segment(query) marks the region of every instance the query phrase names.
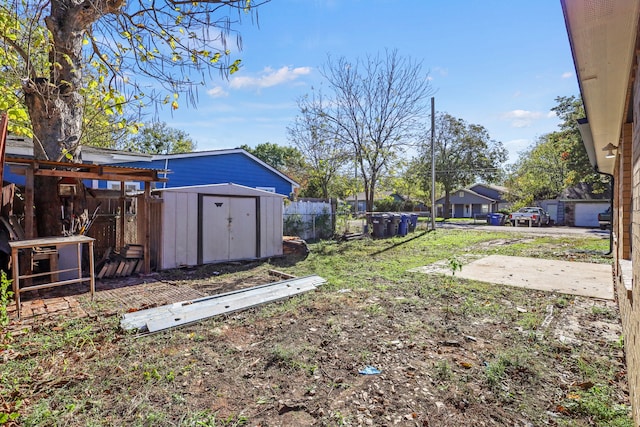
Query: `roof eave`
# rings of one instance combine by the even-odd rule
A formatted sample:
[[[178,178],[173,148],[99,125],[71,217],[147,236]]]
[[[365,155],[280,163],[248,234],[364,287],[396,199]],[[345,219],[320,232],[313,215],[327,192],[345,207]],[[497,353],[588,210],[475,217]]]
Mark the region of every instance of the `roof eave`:
[[[640,1],[609,1],[561,0],[562,7],[579,85],[593,141],[593,165],[601,172],[613,174],[616,158],[606,158],[608,143],[618,146],[625,117],[627,94],[635,53]]]

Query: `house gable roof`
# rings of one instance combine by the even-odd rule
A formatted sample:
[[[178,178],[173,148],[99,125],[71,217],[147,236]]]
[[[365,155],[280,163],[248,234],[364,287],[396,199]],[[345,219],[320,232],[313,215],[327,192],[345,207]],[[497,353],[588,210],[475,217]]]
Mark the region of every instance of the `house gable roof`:
[[[81,146],[81,158],[84,163],[105,164],[128,162],[151,161],[152,156],[148,154],[118,150],[87,146]],[[33,153],[34,141],[30,138],[22,136],[8,135],[6,143],[6,154],[11,157],[24,157],[33,158]]]
[[[489,203],[489,204],[497,202],[496,200],[478,193],[472,190],[468,189],[458,189],[451,192],[450,195],[450,202],[454,204],[466,203],[465,204]],[[443,196],[435,201],[435,203],[441,205],[445,203],[446,197]],[[469,196],[465,199],[464,197],[459,197],[459,192],[463,192]]]
[[[291,183],[292,186],[296,188],[300,186],[297,182],[275,168],[243,149],[239,148],[233,149],[223,149],[217,150],[199,151],[187,153],[159,155],[153,155],[150,160],[164,160],[179,159],[199,157],[214,156],[233,154],[241,154],[246,156],[283,179]]]

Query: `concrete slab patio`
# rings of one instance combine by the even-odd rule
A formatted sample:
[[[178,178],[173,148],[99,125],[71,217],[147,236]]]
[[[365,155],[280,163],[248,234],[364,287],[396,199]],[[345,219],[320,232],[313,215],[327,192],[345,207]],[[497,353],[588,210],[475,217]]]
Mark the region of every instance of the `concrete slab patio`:
[[[613,300],[614,296],[612,269],[611,265],[579,262],[571,262],[522,257],[491,255],[463,265],[462,269],[454,274],[458,277],[491,283],[595,298]],[[443,263],[443,268],[438,269],[439,273],[452,274]],[[418,268],[412,271],[432,272],[435,270],[422,269]]]

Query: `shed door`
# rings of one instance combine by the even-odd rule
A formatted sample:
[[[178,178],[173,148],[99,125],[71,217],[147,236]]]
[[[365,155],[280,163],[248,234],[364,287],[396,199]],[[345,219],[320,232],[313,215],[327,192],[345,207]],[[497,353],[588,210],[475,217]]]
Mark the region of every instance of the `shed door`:
[[[201,207],[201,233],[202,263],[207,263],[231,260],[253,258],[257,257],[256,199],[252,197],[228,197],[203,195]]]

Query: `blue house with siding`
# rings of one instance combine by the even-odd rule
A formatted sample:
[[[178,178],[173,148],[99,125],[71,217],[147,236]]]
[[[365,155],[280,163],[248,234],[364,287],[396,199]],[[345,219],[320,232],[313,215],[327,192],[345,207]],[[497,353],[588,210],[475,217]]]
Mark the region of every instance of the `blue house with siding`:
[[[162,170],[160,177],[169,179],[163,183],[155,183],[156,188],[170,188],[200,185],[232,183],[276,193],[289,197],[300,185],[286,175],[242,149],[228,149],[164,155],[154,155],[84,146],[80,149],[83,163],[100,164]],[[7,156],[26,157],[33,157],[33,143],[30,138],[9,136],[6,149]],[[94,181],[85,183],[89,188],[112,189],[119,189],[122,183],[115,181]],[[24,185],[24,176],[12,173],[7,167],[4,179],[20,185]],[[140,190],[145,187],[139,182],[126,182],[125,186],[127,190]]]
[[[172,188],[199,185],[232,183],[263,190],[269,191],[289,197],[299,185],[293,180],[281,172],[244,150],[238,148],[232,149],[217,150],[165,155],[153,155],[148,159],[126,162],[110,163],[119,166],[135,167],[164,170],[160,175],[168,179],[166,183],[156,183],[157,188]],[[99,182],[97,188],[109,188],[109,182]]]

